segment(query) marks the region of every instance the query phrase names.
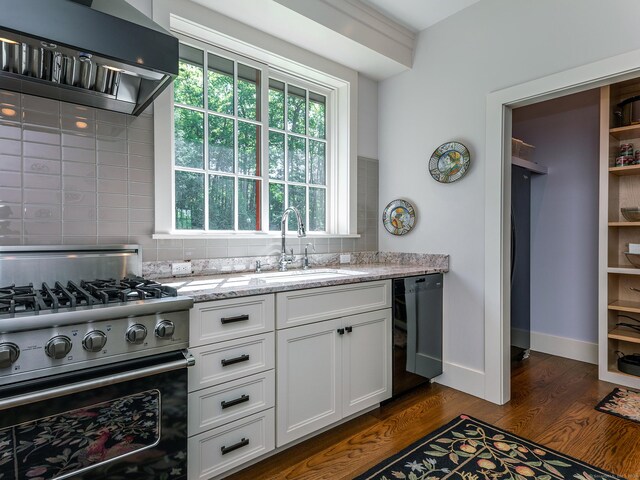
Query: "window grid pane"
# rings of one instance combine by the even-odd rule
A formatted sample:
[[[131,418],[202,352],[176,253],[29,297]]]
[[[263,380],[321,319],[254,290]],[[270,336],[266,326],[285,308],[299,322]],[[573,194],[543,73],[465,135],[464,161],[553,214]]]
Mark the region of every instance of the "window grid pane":
[[[262,185],[261,108],[261,70],[191,47],[180,50],[189,53],[187,58],[181,58],[183,76],[190,75],[185,79],[178,79],[179,94],[174,95],[176,126],[174,176],[176,205],[175,212],[175,229],[224,231],[235,230],[250,231],[261,230]],[[238,121],[238,115],[249,120]],[[204,78],[203,72],[207,72],[207,82]]]

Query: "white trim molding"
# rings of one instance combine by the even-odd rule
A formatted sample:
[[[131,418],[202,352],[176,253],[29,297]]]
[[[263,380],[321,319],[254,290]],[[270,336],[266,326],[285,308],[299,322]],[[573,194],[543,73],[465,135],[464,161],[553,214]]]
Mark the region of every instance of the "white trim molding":
[[[510,400],[510,238],[511,144],[511,109],[595,88],[640,76],[640,49],[571,69],[488,94],[486,107],[485,196],[485,339],[485,399],[501,405]],[[599,331],[600,359],[600,377],[606,374],[607,362],[605,352],[607,344],[606,322],[601,320]],[[599,286],[599,314],[601,318],[607,313],[606,284]]]
[[[571,359],[597,365],[598,363],[598,344],[569,338],[557,336],[531,331],[531,350],[534,351]]]
[[[465,392],[480,398],[485,398],[485,373],[483,372],[460,365],[448,362],[444,362],[443,369],[443,374],[435,378],[433,382]]]

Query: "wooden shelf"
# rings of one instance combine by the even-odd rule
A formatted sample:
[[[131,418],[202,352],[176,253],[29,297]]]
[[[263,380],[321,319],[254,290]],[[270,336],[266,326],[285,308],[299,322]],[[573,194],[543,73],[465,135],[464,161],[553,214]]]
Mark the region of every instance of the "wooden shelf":
[[[518,157],[512,156],[511,158],[512,164],[522,167],[529,170],[534,173],[541,174],[547,174],[548,170],[546,166],[527,160]]]
[[[640,275],[640,268],[636,268],[631,266],[619,266],[615,267],[608,267],[607,269],[607,273],[611,274],[634,275]]]
[[[621,176],[640,175],[640,165],[629,165],[631,166],[611,167],[609,168],[609,172],[614,175]]]
[[[624,341],[632,343],[640,343],[640,332],[636,332],[618,327],[608,332],[608,338],[618,340]]]
[[[617,222],[609,222],[608,225],[610,227],[640,227],[640,222],[619,221]]]
[[[640,138],[640,124],[621,127],[611,128],[609,134],[618,140],[625,140],[637,138]]]
[[[609,304],[608,307],[609,310],[616,311],[632,313],[636,313],[640,314],[640,302],[628,301],[622,301],[618,300]]]

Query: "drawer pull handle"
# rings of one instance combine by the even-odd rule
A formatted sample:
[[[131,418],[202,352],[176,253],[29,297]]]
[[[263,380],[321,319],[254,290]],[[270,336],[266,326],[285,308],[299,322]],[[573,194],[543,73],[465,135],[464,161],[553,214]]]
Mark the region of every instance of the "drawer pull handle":
[[[221,323],[224,324],[233,323],[243,321],[248,321],[250,317],[249,316],[248,314],[244,314],[246,315],[242,315],[231,317],[225,317],[221,318]]]
[[[247,402],[251,399],[249,395],[242,395],[242,396],[233,400],[227,401],[222,401],[221,404],[222,409],[224,409],[243,403]]]
[[[222,446],[221,449],[222,455],[225,455],[232,452],[233,451],[243,447],[247,445],[249,445],[249,439],[243,438],[241,441],[235,444],[228,447]]]
[[[238,363],[248,361],[251,357],[247,354],[245,354],[238,357],[233,358],[229,359],[222,359],[221,362],[222,366],[224,367]]]
[[[345,331],[345,329],[343,328],[339,328],[338,330],[337,328],[337,333],[340,335],[344,335]]]

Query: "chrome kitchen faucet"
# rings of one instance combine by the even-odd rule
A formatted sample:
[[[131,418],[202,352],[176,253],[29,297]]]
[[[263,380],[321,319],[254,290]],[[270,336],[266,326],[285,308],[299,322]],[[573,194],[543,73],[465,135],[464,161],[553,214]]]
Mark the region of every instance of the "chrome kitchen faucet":
[[[286,250],[286,235],[287,223],[289,215],[292,211],[296,216],[298,233],[298,237],[305,237],[306,235],[305,227],[298,210],[294,207],[288,207],[283,213],[281,220],[281,256],[279,262],[279,271],[283,272],[287,270],[287,264],[291,263],[296,260],[292,248],[290,255],[287,255]]]

